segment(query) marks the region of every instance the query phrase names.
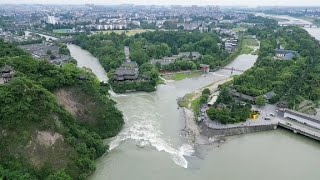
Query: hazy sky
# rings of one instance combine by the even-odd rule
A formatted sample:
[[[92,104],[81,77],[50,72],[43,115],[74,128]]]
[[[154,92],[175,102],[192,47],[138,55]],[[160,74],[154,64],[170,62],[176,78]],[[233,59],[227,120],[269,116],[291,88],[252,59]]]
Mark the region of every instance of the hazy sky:
[[[140,4],[151,5],[149,4],[164,5],[176,4],[185,5],[191,5],[195,4],[200,5],[234,5],[257,6],[261,5],[268,6],[320,6],[320,0],[0,0],[0,4],[12,3],[16,4],[29,3],[52,4],[54,3],[57,4],[83,4],[88,3],[113,5],[114,4]]]

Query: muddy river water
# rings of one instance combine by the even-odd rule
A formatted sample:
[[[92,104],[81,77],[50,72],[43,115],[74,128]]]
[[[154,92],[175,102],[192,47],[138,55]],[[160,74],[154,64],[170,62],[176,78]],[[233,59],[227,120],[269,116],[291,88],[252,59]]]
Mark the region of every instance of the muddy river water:
[[[112,93],[112,97],[117,103],[118,108],[123,112],[126,124],[119,135],[107,141],[110,146],[110,152],[106,155],[97,160],[97,169],[89,178],[93,180],[177,180],[207,180],[211,179],[222,180],[268,180],[272,179],[295,180],[320,180],[320,143],[281,129],[272,131],[229,137],[221,146],[210,145],[195,147],[187,143],[181,135],[181,131],[184,127],[184,122],[181,110],[177,107],[177,98],[209,84],[230,77],[231,72],[226,70],[220,70],[198,77],[175,82],[170,82],[164,85],[159,85],[156,92],[148,93],[135,93],[120,95]],[[77,60],[80,67],[84,66],[91,69],[101,81],[107,80],[106,72],[102,68],[97,59],[88,52],[75,45],[68,45],[72,56]],[[241,55],[228,66],[243,70],[251,68],[257,57],[253,55]],[[320,29],[314,29],[315,33],[320,37]]]

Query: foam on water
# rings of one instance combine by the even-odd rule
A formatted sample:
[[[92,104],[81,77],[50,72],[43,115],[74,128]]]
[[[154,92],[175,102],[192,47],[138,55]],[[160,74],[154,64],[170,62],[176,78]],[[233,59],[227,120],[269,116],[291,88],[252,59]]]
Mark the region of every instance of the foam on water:
[[[192,148],[194,147],[188,144],[183,144],[185,145],[181,146],[179,151],[180,153],[181,154],[185,156],[192,156],[195,152],[194,148]]]
[[[118,94],[113,91],[114,90],[110,90],[108,91],[112,97],[124,97],[128,95],[125,94]]]
[[[227,75],[221,74],[217,72],[213,72],[210,74],[216,75],[214,76],[226,77],[230,77]],[[225,71],[227,71],[226,69]]]
[[[159,130],[157,130],[155,125],[152,121],[148,120],[141,121],[136,121],[130,126],[124,129],[109,145],[109,149],[111,150],[119,146],[121,142],[128,140],[133,140],[138,143],[137,146],[151,146],[155,148],[159,151],[163,151],[169,153],[174,162],[178,165],[182,167],[187,168],[188,167],[188,163],[184,156],[191,156],[194,152],[194,148],[190,145],[184,145],[178,150],[176,149],[170,144],[161,138],[162,132]]]

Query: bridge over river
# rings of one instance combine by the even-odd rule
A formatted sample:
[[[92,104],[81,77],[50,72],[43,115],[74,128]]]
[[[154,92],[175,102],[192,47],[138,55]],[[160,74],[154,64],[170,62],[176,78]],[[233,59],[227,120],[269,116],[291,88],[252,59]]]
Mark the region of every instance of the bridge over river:
[[[242,72],[240,73],[244,72],[244,70],[238,69],[237,69],[233,67],[229,68],[231,67],[221,67],[223,68],[219,68],[225,70],[230,70],[232,75],[234,71],[238,72]]]
[[[295,133],[298,134],[300,134],[313,139],[320,141],[320,130],[315,127],[308,126],[308,125],[297,122],[293,120],[287,119],[280,119],[278,125],[279,126],[286,129],[291,130]]]

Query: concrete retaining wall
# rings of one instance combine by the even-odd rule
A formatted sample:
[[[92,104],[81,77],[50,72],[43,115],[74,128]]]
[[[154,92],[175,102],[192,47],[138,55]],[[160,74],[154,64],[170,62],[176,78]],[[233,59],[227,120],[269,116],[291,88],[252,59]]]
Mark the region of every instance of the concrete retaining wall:
[[[241,127],[225,129],[213,129],[209,128],[203,124],[200,124],[200,127],[202,131],[201,134],[202,134],[208,137],[219,136],[230,136],[243,134],[250,133],[258,132],[263,131],[273,130],[277,128],[277,125],[267,125],[253,126]]]

